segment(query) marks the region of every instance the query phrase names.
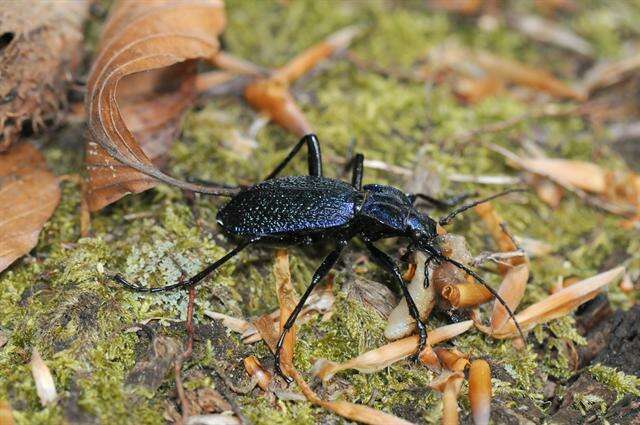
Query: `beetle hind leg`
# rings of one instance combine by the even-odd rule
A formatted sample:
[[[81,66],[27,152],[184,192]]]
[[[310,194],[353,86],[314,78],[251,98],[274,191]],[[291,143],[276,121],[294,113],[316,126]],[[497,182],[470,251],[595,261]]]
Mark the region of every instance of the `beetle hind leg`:
[[[278,165],[264,180],[268,180],[277,176],[291,160],[299,152],[303,145],[307,144],[308,156],[308,163],[309,175],[319,177],[323,176],[322,167],[322,162],[320,145],[317,136],[314,134],[307,134],[301,138],[299,142],[295,145],[289,153]]]
[[[124,277],[118,274],[110,276],[109,277],[121,285],[131,290],[136,292],[153,293],[167,291],[182,288],[189,288],[197,285],[208,276],[235,256],[243,249],[257,240],[252,240],[247,242],[242,243],[222,257],[195,275],[188,279],[177,283],[160,287],[146,287],[128,282]]]

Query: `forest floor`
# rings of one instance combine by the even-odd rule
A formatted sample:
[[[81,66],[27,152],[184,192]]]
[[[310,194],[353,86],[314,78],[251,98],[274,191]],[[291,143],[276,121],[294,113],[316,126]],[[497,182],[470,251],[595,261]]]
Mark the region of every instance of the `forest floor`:
[[[555,22],[586,39],[592,50],[585,56],[532,38],[513,27],[506,11],[465,15],[427,8],[423,2],[231,1],[226,3],[228,23],[222,38],[224,50],[263,66],[277,67],[345,25],[360,24],[364,30],[346,53],[325,62],[296,82],[291,91],[321,141],[327,176],[339,177],[352,149],[381,166],[365,168],[365,183],[381,183],[440,197],[472,191],[490,194],[510,187],[521,175],[487,144],[494,143],[524,156],[539,151],[547,156],[591,162],[611,170],[640,171],[639,135],[629,140],[615,139],[614,129],[640,120],[640,79],[637,75],[590,98],[588,111],[581,100],[559,98],[540,89],[505,82],[503,89],[484,94],[475,78],[456,78],[450,69],[421,77],[420,70],[437,68],[428,55],[439,49],[485,51],[550,73],[562,81],[578,82],[597,60],[625,58],[631,47],[640,52],[639,2],[579,1],[577,10],[556,12]],[[191,194],[163,185],[141,194],[128,196],[92,216],[90,237],[80,238],[81,184],[70,178],[62,182],[62,200],[33,251],[0,274],[0,399],[8,400],[17,424],[94,423],[164,423],[176,420],[179,409],[172,363],[187,337],[184,325],[187,295],[184,291],[149,295],[124,291],[105,278],[105,272],[119,272],[144,284],[158,285],[195,273],[232,246],[217,230],[215,216],[225,200]],[[492,368],[493,420],[497,423],[577,423],[608,420],[609,424],[637,420],[640,392],[639,313],[640,231],[620,216],[597,208],[568,191],[554,208],[531,192],[492,202],[515,238],[545,242],[551,251],[531,258],[531,274],[522,306],[542,300],[562,279],[585,278],[623,264],[636,289],[626,293],[616,283],[577,312],[534,328],[523,350],[515,350],[510,340],[496,340],[473,329],[446,343],[473,357],[486,359]],[[213,311],[240,318],[254,318],[278,308],[273,272],[273,249],[249,248],[197,288],[194,351],[181,370],[187,396],[199,414],[218,411],[219,396],[238,408],[251,424],[346,423],[344,418],[306,401],[280,381],[274,396],[257,387],[246,393],[237,390],[250,383],[241,360],[252,354],[272,371],[272,356],[263,341],[249,345],[204,312]],[[370,261],[363,246],[356,243],[339,260],[333,280],[334,303],[330,315],[314,317],[298,329],[294,365],[325,399],[342,399],[379,409],[416,423],[437,423],[442,413],[441,394],[428,387],[436,375],[421,365],[406,359],[373,374],[345,371],[324,386],[309,373],[315,358],[343,361],[384,344],[385,318],[358,296],[363,286],[380,290],[389,277]],[[187,114],[166,161],[167,174],[249,185],[265,176],[285,156],[297,138],[271,123],[253,132],[258,116],[240,97],[203,97]],[[84,126],[71,123],[35,140],[56,175],[80,173],[83,165]],[[498,250],[478,216],[471,212],[455,222],[448,231],[465,236],[473,254]],[[301,294],[326,250],[314,247],[289,249],[293,286]],[[60,401],[41,407],[28,361],[35,346],[53,374]],[[430,330],[465,316],[467,312],[434,311],[427,323]],[[88,43],[93,43],[107,12],[96,14],[87,29]],[[471,423],[466,383],[459,397],[462,422]],[[516,1],[508,12],[516,16],[541,12]],[[396,258],[405,246],[392,239],[381,245]],[[304,174],[307,161],[295,159],[285,173]],[[501,176],[503,184],[479,184],[476,176]],[[481,271],[493,286],[500,282],[499,274]],[[398,297],[387,292],[387,312]]]

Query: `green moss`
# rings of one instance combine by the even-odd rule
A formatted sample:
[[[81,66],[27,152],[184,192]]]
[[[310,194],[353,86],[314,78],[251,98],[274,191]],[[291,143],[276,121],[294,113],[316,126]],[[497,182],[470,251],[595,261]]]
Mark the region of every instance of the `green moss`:
[[[586,415],[586,414],[594,411],[601,414],[606,412],[607,406],[606,401],[597,395],[577,393],[573,395],[573,406],[580,411],[582,415]]]
[[[599,382],[605,385],[617,393],[617,401],[618,401],[628,394],[636,397],[640,397],[640,377],[634,375],[630,375],[618,370],[615,368],[606,366],[599,363],[588,368],[589,373]]]

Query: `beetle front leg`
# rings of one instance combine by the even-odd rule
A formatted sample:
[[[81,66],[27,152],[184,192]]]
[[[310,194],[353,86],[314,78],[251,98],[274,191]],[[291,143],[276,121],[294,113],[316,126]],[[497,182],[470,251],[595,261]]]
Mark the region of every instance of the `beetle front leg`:
[[[389,272],[400,286],[406,301],[411,316],[416,322],[416,326],[418,330],[419,340],[417,355],[423,350],[426,345],[427,339],[427,334],[426,327],[420,318],[420,314],[410,293],[407,286],[402,277],[398,267],[389,255],[377,248],[372,242],[364,240],[364,242],[376,262]]]
[[[315,272],[309,285],[296,306],[285,323],[276,346],[274,354],[274,362],[275,372],[281,376],[287,383],[291,383],[292,379],[283,373],[280,364],[280,353],[286,336],[289,331],[294,325],[296,320],[306,301],[313,290],[317,285],[328,273],[334,266],[347,243],[346,241],[340,241],[335,250],[328,254]]]

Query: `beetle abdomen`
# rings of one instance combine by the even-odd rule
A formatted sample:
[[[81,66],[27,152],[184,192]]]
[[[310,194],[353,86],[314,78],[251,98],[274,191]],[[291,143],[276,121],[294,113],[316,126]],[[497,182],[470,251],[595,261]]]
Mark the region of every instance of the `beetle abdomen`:
[[[345,225],[353,218],[355,204],[358,198],[358,192],[350,185],[342,181],[312,176],[290,176],[270,180],[260,183],[241,192],[230,201],[217,215],[218,224],[229,233],[242,236],[261,236],[276,235],[288,232],[311,232]]]

